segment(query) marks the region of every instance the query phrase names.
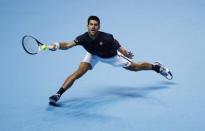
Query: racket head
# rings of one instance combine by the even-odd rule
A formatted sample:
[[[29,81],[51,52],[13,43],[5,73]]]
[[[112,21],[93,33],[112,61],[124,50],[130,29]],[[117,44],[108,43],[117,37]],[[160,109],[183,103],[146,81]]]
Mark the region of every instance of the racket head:
[[[40,42],[35,38],[32,36],[26,35],[22,37],[22,44],[23,48],[28,54],[33,55],[38,54],[40,51],[40,47],[44,45],[45,44],[43,44]]]

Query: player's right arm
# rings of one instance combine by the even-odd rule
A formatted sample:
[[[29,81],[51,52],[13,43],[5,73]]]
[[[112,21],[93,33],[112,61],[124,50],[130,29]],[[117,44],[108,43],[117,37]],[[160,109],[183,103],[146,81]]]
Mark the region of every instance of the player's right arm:
[[[73,41],[69,42],[56,42],[50,45],[49,48],[49,49],[54,51],[58,49],[65,50],[73,47],[76,46],[76,43]]]

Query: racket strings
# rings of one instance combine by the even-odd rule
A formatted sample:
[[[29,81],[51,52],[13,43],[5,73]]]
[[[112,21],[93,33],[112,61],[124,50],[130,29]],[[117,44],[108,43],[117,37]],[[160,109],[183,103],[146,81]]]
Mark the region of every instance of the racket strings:
[[[24,46],[26,50],[30,53],[34,54],[39,52],[40,50],[40,49],[36,40],[31,37],[25,37],[23,41]]]

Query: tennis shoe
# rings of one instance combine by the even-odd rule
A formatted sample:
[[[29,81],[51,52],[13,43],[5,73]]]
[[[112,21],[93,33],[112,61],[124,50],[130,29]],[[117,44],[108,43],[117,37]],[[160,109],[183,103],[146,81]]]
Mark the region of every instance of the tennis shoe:
[[[158,62],[155,62],[154,65],[158,65],[160,67],[159,72],[160,74],[169,80],[170,80],[174,77],[173,76],[169,68],[166,67]]]
[[[52,105],[56,105],[57,102],[60,98],[61,97],[60,94],[55,94],[49,97],[49,104]]]

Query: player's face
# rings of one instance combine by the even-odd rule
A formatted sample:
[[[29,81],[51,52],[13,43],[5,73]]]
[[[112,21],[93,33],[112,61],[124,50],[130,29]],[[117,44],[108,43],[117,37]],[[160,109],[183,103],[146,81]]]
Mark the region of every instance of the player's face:
[[[90,20],[88,26],[87,24],[88,29],[88,33],[92,36],[95,36],[98,31],[100,28],[98,21],[94,20]]]

